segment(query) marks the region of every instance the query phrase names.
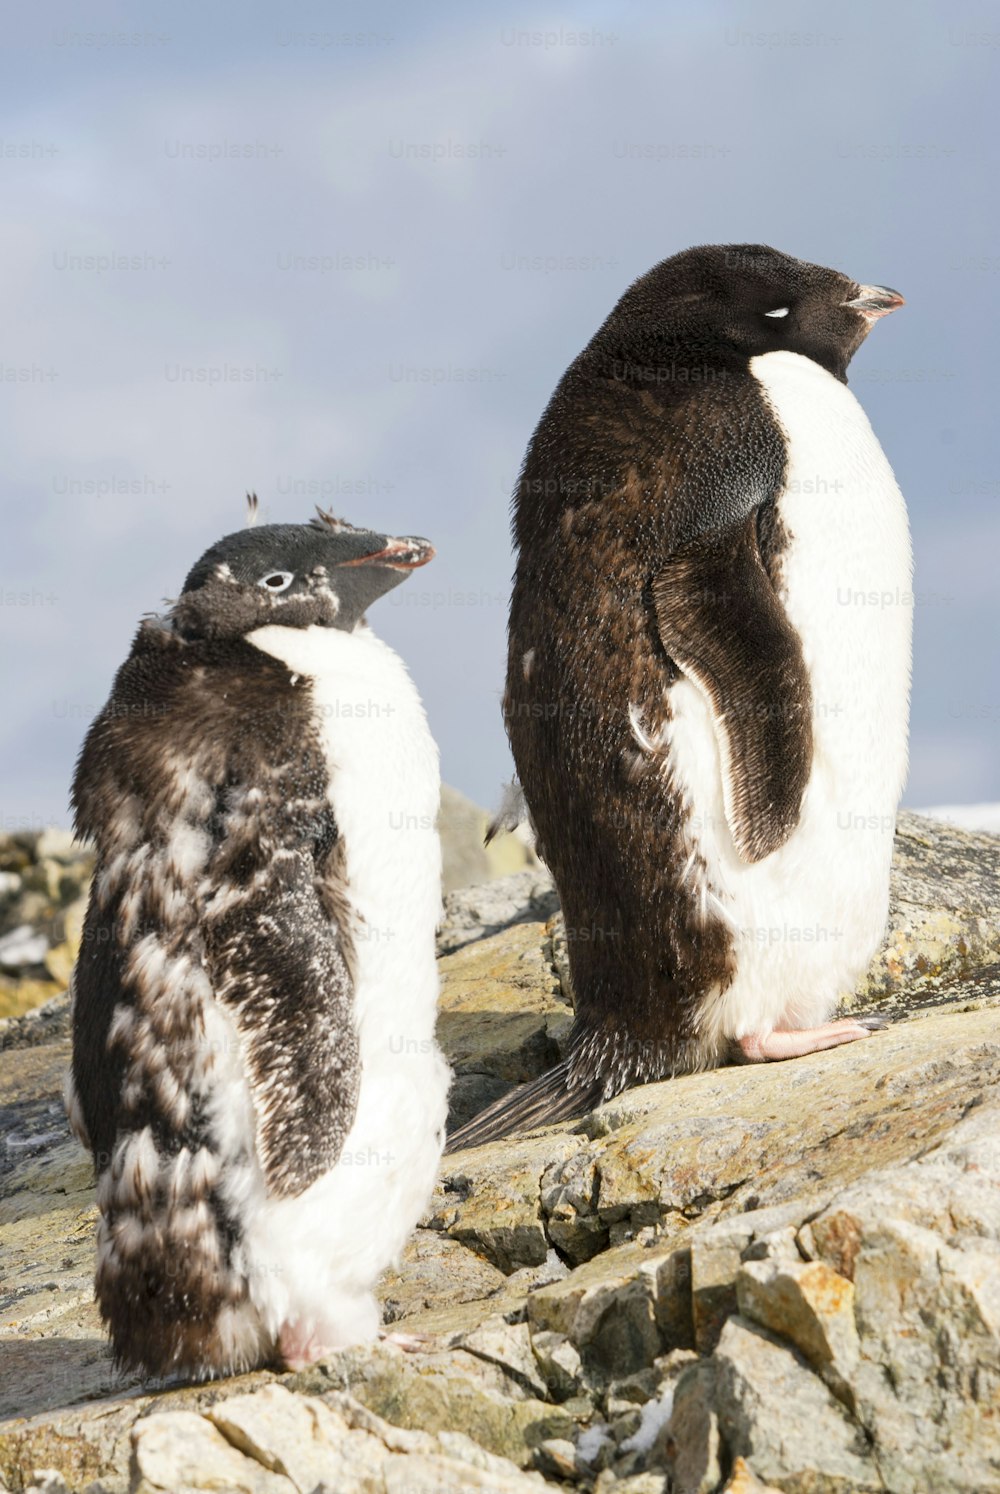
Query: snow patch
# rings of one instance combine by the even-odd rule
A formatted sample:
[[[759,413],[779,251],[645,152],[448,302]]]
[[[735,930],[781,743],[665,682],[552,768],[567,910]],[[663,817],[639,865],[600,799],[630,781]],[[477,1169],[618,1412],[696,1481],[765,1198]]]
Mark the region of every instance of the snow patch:
[[[1000,803],[982,803],[924,808],[913,811],[940,820],[966,830],[1000,833]]]
[[[586,1463],[592,1463],[598,1456],[602,1448],[612,1440],[606,1424],[595,1424],[584,1431],[580,1436],[576,1445],[576,1450],[579,1458]]]
[[[661,1429],[669,1422],[672,1412],[675,1386],[671,1385],[663,1391],[660,1397],[651,1399],[642,1406],[640,1424],[635,1433],[621,1444],[620,1451],[644,1454],[651,1449]]]

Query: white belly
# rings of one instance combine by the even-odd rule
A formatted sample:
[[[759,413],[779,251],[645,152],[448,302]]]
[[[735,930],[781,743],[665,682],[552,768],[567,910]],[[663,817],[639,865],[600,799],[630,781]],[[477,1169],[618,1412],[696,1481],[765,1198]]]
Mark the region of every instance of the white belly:
[[[752,866],[738,856],[724,818],[720,756],[709,712],[701,693],[685,680],[671,688],[670,757],[692,812],[690,843],[706,864],[691,863],[692,890],[717,914],[724,910],[736,947],[737,973],[729,988],[705,1002],[703,1032],[717,1040],[780,1028],[812,1026],[827,1019],[839,998],[853,989],[878,947],[885,926],[894,819],[906,773],[912,618],[912,563],[905,504],[886,459],[854,394],[809,358],[778,351],[750,363],[787,437],[789,450],[786,490],[777,507],[789,540],[784,553],[781,599],[800,637],[813,691],[814,761],[798,825],[783,847]]]
[[[273,1326],[292,1318],[316,1320],[328,1347],[370,1335],[376,1325],[369,1293],[374,1281],[406,1242],[433,1188],[443,1140],[449,1073],[434,1038],[438,991],[434,935],[440,912],[440,849],[436,826],[440,794],[438,754],[415,688],[397,654],[365,627],[353,633],[327,628],[291,629],[266,627],[249,636],[250,641],[311,679],[331,769],[330,803],[345,847],[347,894],[356,918],[355,1016],[360,1043],[361,1085],[356,1115],[338,1164],[298,1199],[266,1203],[246,1244],[255,1299]]]

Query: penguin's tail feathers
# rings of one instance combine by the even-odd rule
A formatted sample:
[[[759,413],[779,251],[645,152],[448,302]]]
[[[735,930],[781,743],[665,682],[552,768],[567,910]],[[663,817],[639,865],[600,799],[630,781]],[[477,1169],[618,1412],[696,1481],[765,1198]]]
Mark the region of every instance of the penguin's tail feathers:
[[[239,1240],[222,1227],[224,1200],[219,1188],[222,1160],[206,1146],[169,1152],[157,1146],[151,1125],[119,1136],[110,1163],[99,1170],[97,1192],[99,1208],[95,1297],[111,1337],[116,1366],[155,1377],[181,1377],[199,1380],[253,1370],[274,1357],[274,1342],[251,1295],[251,1278],[233,1255]]]
[[[496,836],[502,832],[515,833],[522,824],[531,824],[523,789],[515,779],[503,786],[501,802],[484,835],[484,845],[488,847]]]
[[[586,1114],[602,1102],[604,1095],[601,1080],[595,1080],[579,1085],[570,1084],[569,1061],[565,1060],[539,1077],[520,1086],[494,1102],[449,1136],[445,1149],[446,1155],[462,1149],[490,1143],[519,1132],[530,1130],[556,1122],[576,1119]]]

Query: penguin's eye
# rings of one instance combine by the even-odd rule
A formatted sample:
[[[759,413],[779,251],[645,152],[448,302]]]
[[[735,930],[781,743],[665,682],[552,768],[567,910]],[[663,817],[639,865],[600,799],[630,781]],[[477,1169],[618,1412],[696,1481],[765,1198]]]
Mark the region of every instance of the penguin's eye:
[[[294,573],[272,571],[262,576],[257,584],[269,592],[278,593],[287,590],[294,579]]]
[[[781,307],[764,313],[765,316],[773,318],[781,318],[787,316],[789,313],[789,307]]]

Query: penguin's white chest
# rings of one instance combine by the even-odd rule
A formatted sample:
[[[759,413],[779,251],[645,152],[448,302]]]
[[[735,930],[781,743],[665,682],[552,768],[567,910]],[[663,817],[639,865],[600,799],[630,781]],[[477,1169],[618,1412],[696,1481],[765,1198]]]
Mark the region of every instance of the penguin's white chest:
[[[671,689],[671,762],[692,812],[690,835],[704,865],[704,885],[691,890],[725,914],[736,946],[736,976],[727,990],[706,1002],[702,1027],[706,1034],[721,1039],[821,1023],[864,973],[884,932],[895,813],[906,774],[912,619],[911,552],[905,504],[884,454],[853,394],[808,357],[782,352],[755,358],[750,365],[787,439],[786,486],[777,506],[785,538],[779,595],[802,644],[813,695],[813,764],[797,827],[782,848],[752,866],[740,859],[726,825],[718,748],[704,697],[683,679]]]
[[[859,403],[849,390],[808,357],[778,352],[752,360],[751,367],[786,435],[788,458],[785,486],[777,511],[789,537],[782,568],[782,602],[800,638],[813,690],[815,759],[814,776],[824,776],[853,801],[840,807],[856,816],[881,811],[889,800],[894,814],[905,776],[912,627],[912,557],[905,503],[886,458]]]
[[[440,794],[438,754],[417,692],[399,656],[365,626],[352,632],[320,627],[297,629],[268,627],[251,634],[251,641],[308,677],[329,773],[329,797],[344,850],[345,895],[353,914],[355,951],[354,1012],[359,1034],[364,1085],[375,1070],[391,1066],[398,1043],[432,1037],[437,993],[434,934],[440,911],[440,848],[436,825]]]
[[[438,988],[434,935],[440,912],[440,847],[436,825],[440,795],[438,754],[417,692],[400,658],[365,626],[352,633],[330,628],[292,629],[267,626],[250,635],[250,641],[307,677],[329,771],[329,797],[344,851],[344,894],[351,911],[354,937],[354,1016],[360,1045],[361,1083],[355,1117],[337,1165],[297,1199],[268,1202],[248,1234],[250,1256],[273,1263],[274,1270],[256,1296],[270,1323],[320,1320],[328,1346],[356,1341],[374,1330],[367,1294],[377,1276],[401,1249],[432,1189],[443,1140],[449,1073],[434,1038]]]
[[[345,894],[355,917],[355,1011],[365,1068],[382,1061],[384,1044],[373,1028],[388,1019],[394,1035],[416,1020],[424,1037],[432,1032],[437,985],[434,961],[434,933],[440,910],[440,849],[436,825],[440,794],[438,754],[416,689],[397,654],[365,626],[351,633],[331,628],[288,629],[268,626],[251,634],[251,641],[308,678],[329,774],[329,798],[345,853]]]

